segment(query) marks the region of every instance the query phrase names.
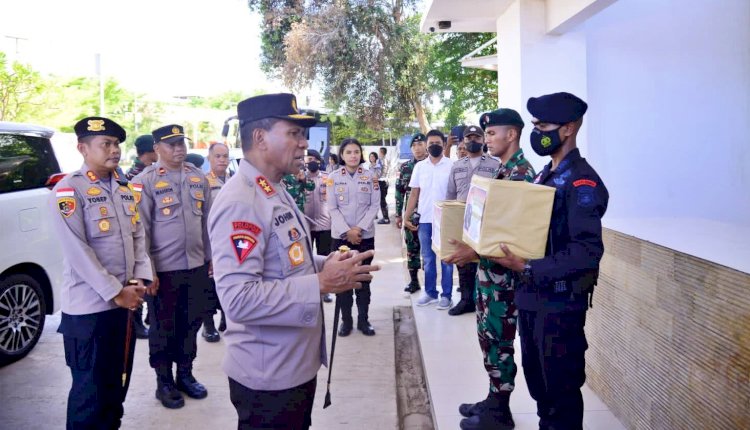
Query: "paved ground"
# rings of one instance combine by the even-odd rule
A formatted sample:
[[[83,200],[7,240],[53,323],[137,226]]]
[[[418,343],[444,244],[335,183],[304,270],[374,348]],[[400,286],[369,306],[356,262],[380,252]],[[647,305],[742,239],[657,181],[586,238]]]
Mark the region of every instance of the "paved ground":
[[[371,322],[377,331],[377,336],[368,339],[355,330],[350,337],[338,340],[333,383],[333,406],[322,410],[327,369],[321,369],[313,415],[313,430],[359,429],[389,430],[398,428],[395,374],[393,306],[409,306],[411,301],[403,297],[402,291],[407,279],[402,256],[400,232],[391,225],[377,226],[375,263],[383,267],[372,284]],[[461,418],[456,411],[459,403],[480,400],[486,395],[487,381],[476,337],[475,316],[452,317],[432,307],[413,308],[436,427],[442,430],[456,430]],[[123,429],[185,430],[209,428],[215,430],[236,428],[236,413],[229,400],[227,380],[219,365],[225,352],[224,343],[209,344],[199,337],[199,352],[194,374],[209,389],[209,398],[201,400],[186,399],[185,408],[167,411],[154,397],[155,377],[147,361],[148,346],[145,340],[138,340],[133,378],[125,406]],[[70,383],[70,375],[64,361],[62,338],[56,331],[60,314],[48,318],[40,343],[29,356],[18,362],[0,369],[0,429],[49,429],[64,428],[66,401]],[[529,395],[520,367],[511,404],[518,430],[538,429],[535,405]],[[592,391],[584,386],[585,411],[584,424],[587,430],[616,430],[624,428]],[[334,304],[326,304],[326,322],[329,346]],[[520,366],[520,349],[517,344],[516,359]],[[420,426],[408,430],[429,430]],[[454,303],[459,299],[459,294],[454,292]]]
[[[355,330],[349,338],[338,338],[332,389],[333,406],[322,410],[327,369],[322,368],[318,378],[318,389],[313,415],[313,429],[397,429],[394,351],[393,306],[410,304],[402,296],[405,275],[401,257],[399,232],[392,225],[378,226],[376,242],[377,253],[375,263],[383,266],[383,270],[377,274],[372,285],[371,321],[378,334],[370,339]],[[227,380],[220,367],[225,349],[224,343],[209,344],[199,337],[199,351],[194,374],[209,390],[208,398],[201,400],[186,399],[186,406],[178,410],[167,410],[154,398],[155,378],[147,360],[148,346],[146,339],[137,341],[134,373],[125,406],[123,429],[139,429],[180,430],[209,428],[213,430],[236,428],[236,413],[229,399]],[[41,340],[29,356],[18,362],[0,369],[0,428],[29,430],[64,428],[67,395],[70,385],[70,374],[64,360],[62,336],[56,333],[59,322],[59,314],[48,317]],[[333,310],[333,304],[326,304],[326,322],[330,344]]]

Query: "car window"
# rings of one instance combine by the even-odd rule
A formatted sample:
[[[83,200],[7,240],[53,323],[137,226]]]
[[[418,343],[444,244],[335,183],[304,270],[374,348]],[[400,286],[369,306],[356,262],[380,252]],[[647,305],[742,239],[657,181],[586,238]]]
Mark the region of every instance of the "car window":
[[[0,193],[10,192],[43,187],[50,176],[60,171],[49,140],[43,137],[8,134],[0,134]]]

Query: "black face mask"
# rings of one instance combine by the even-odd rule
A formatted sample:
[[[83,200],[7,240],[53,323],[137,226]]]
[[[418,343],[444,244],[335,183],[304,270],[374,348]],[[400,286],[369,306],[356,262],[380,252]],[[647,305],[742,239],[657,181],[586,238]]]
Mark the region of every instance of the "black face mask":
[[[481,151],[483,147],[483,143],[476,141],[471,140],[467,143],[466,144],[466,150],[471,153],[476,153]]]
[[[433,144],[428,147],[428,151],[431,156],[434,157],[438,157],[443,153],[443,149],[442,145],[437,144]]]
[[[307,168],[310,172],[314,173],[320,170],[320,165],[318,161],[311,161],[307,163]]]
[[[557,151],[564,143],[559,136],[559,129],[551,130],[553,131],[544,132],[534,127],[530,135],[530,141],[532,149],[540,156],[547,156]]]

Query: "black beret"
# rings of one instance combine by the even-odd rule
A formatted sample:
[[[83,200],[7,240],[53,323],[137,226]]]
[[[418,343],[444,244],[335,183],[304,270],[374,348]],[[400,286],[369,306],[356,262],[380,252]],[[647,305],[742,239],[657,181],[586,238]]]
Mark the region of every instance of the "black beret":
[[[295,95],[288,93],[280,93],[276,94],[267,94],[249,98],[240,102],[237,106],[237,110],[238,118],[241,124],[268,118],[275,118],[289,121],[303,127],[312,127],[317,123],[317,119],[313,116],[301,114],[298,108]]]
[[[77,122],[74,126],[74,131],[79,139],[85,137],[99,135],[108,136],[117,138],[120,142],[124,142],[126,138],[126,132],[119,124],[107,118],[101,117],[86,117]]]
[[[506,125],[517,126],[521,128],[524,128],[524,123],[519,113],[513,109],[505,108],[501,108],[496,110],[482,114],[480,117],[480,125],[484,131],[489,126]]]
[[[203,156],[199,154],[195,153],[190,153],[186,155],[185,161],[192,163],[195,167],[200,168],[201,168],[204,163],[205,160]]]
[[[473,135],[484,136],[484,134],[483,130],[478,127],[474,125],[473,125],[465,127],[463,134],[463,137],[468,137],[466,136]]]
[[[527,104],[527,108],[533,117],[542,122],[556,124],[564,124],[576,121],[582,117],[587,110],[587,105],[583,100],[572,94],[563,92],[529,98]]]
[[[417,142],[425,142],[426,140],[426,138],[424,134],[422,133],[417,133],[412,137],[411,144],[413,144]]]
[[[142,135],[135,139],[135,145],[138,156],[149,152],[154,152],[153,145],[154,147],[154,139],[152,135]]]
[[[170,143],[174,143],[185,139],[184,128],[180,125],[175,124],[171,124],[159,128],[152,131],[152,135],[154,139],[155,143],[159,143],[163,142]]]
[[[311,156],[318,160],[322,162],[322,157],[318,151],[313,149],[308,149],[307,151],[307,155],[310,156]]]
[[[455,136],[459,138],[463,138],[464,134],[464,129],[467,127],[464,125],[459,125],[451,128],[450,134],[451,136]]]

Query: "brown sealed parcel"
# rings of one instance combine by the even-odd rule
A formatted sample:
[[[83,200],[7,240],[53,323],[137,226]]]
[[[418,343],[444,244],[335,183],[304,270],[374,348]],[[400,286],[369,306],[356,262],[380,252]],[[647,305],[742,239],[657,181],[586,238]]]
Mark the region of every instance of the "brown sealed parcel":
[[[527,259],[536,259],[544,257],[555,191],[556,188],[519,181],[497,180],[474,175],[467,199],[463,223],[463,242],[472,247],[479,255],[500,257],[505,255],[500,248],[501,243],[505,243],[514,254]]]
[[[432,249],[440,260],[448,257],[454,252],[456,247],[450,244],[450,239],[454,239],[458,241],[462,241],[462,227],[465,208],[465,203],[459,201],[446,200],[434,202],[433,213],[432,236]]]

